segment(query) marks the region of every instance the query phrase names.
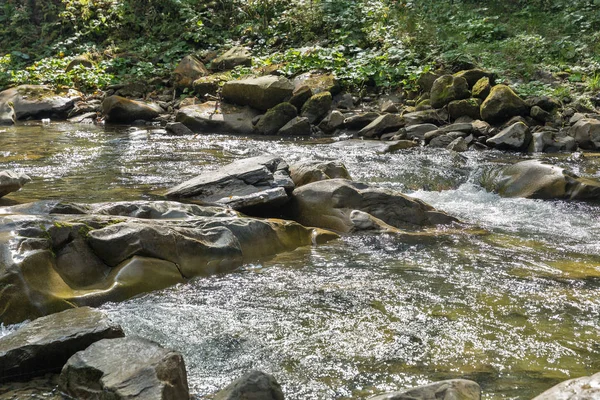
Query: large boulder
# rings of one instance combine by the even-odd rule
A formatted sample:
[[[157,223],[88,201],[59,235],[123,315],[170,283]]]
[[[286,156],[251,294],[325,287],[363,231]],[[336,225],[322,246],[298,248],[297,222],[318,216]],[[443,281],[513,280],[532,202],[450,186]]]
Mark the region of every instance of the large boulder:
[[[113,95],[105,98],[102,103],[102,112],[105,117],[106,122],[113,123],[122,123],[124,124],[131,123],[138,120],[150,121],[159,116],[159,113],[163,111],[158,105],[145,103],[140,101],[131,100],[120,96]]]
[[[588,400],[600,398],[600,372],[591,376],[586,376],[565,381],[549,389],[531,400]]]
[[[8,194],[8,193],[15,192],[21,189],[27,183],[31,182],[31,179],[28,175],[8,170],[3,170],[5,171],[0,171],[0,198]]]
[[[193,55],[188,55],[181,60],[173,72],[175,86],[181,89],[188,88],[192,88],[194,81],[203,76],[209,75],[209,72],[203,63]]]
[[[260,113],[249,107],[238,106],[225,103],[218,103],[214,101],[210,101],[201,104],[191,105],[180,108],[177,113],[175,118],[177,122],[181,122],[192,131],[200,133],[217,133],[240,134],[250,134],[254,132],[254,126],[251,121]]]
[[[523,116],[529,114],[529,108],[525,102],[509,87],[505,85],[497,85],[492,88],[490,93],[481,105],[481,115],[482,119],[488,122],[500,122],[505,121],[515,116]]]
[[[166,194],[168,198],[182,198],[209,203],[217,203],[227,205],[236,210],[248,213],[254,208],[269,208],[281,206],[289,200],[288,194],[293,190],[294,184],[289,175],[289,167],[281,157],[266,155],[255,157],[236,161],[221,168],[214,172],[206,173],[185,182],[169,190]]]
[[[3,208],[0,220],[0,289],[0,323],[14,323],[78,306],[96,306],[108,301],[122,301],[138,294],[185,282],[187,278],[231,271],[244,263],[335,237],[324,231],[306,228],[294,222],[276,219],[250,218],[224,207],[191,205],[174,202],[139,202],[84,204],[41,202]]]
[[[247,49],[243,47],[239,46],[234,46],[223,54],[212,60],[210,64],[210,68],[214,71],[226,71],[234,69],[237,66],[243,66],[250,67],[252,64],[252,59],[251,55]]]
[[[517,122],[504,129],[496,135],[486,140],[486,145],[502,150],[506,150],[521,151],[526,150],[532,138],[532,136],[529,128],[524,122]]]
[[[403,229],[420,229],[427,226],[450,223],[458,220],[416,199],[411,198],[393,190],[385,189],[343,179],[331,179],[311,183],[294,189],[291,207],[291,214],[295,220],[305,225],[329,229],[343,233],[347,233],[356,229],[350,218],[352,211],[356,210],[365,212],[396,228]]]
[[[480,111],[481,100],[474,98],[468,98],[470,99],[456,100],[453,101],[448,104],[448,112],[450,116],[451,120],[455,120],[461,117],[466,116],[471,118],[477,120],[481,118]]]
[[[486,189],[496,192],[505,197],[516,197],[544,199],[592,200],[600,198],[600,181],[586,178],[579,177],[570,171],[556,166],[545,164],[537,160],[524,161],[502,168],[489,171],[482,177],[482,184]]]
[[[267,111],[263,117],[262,116],[256,126],[256,130],[263,135],[274,135],[284,126],[290,121],[297,116],[297,109],[290,103],[285,102],[279,104]]]
[[[470,96],[469,88],[466,80],[462,77],[457,77],[450,75],[445,75],[435,80],[430,93],[430,97],[431,105],[435,108],[439,108],[443,107],[452,101],[464,99]]]
[[[472,69],[460,71],[454,74],[454,77],[460,77],[464,78],[467,82],[469,88],[473,88],[473,87],[480,79],[487,78],[493,85],[494,81],[494,74],[490,72],[479,69]]]
[[[60,389],[68,395],[81,400],[96,400],[100,399],[121,400],[145,399],[150,400],[189,400],[189,392],[186,371],[182,355],[176,351],[165,349],[156,343],[140,337],[132,337],[98,341],[86,349],[75,354],[70,358],[62,370],[59,382]]]
[[[220,391],[214,396],[213,400],[283,400],[284,396],[280,384],[276,381],[274,377],[268,374],[255,370],[245,374],[231,383],[225,388]]]
[[[195,80],[192,85],[194,93],[201,98],[213,96],[213,99],[217,98],[221,86],[226,82],[231,79],[230,75],[226,73],[217,73],[212,75],[204,76],[200,77]]]
[[[477,383],[469,380],[459,379],[442,381],[405,390],[371,397],[369,400],[456,400],[481,400],[481,388]]]
[[[84,307],[69,310],[34,320],[16,331],[0,339],[0,382],[23,380],[53,372],[59,372],[70,357],[74,354],[86,348],[93,343],[102,339],[118,338],[124,336],[121,327],[111,322],[102,312]]]
[[[66,119],[70,110],[74,107],[75,102],[81,100],[82,94],[74,90],[62,91],[56,91],[47,86],[39,85],[22,85],[0,92],[0,125],[5,124],[12,124],[13,120],[38,119],[46,118],[59,119]]]
[[[592,150],[600,149],[600,121],[593,118],[583,118],[578,121],[570,128],[569,135],[573,137],[581,149]]]
[[[328,161],[304,160],[290,165],[290,175],[296,187],[298,187],[310,183],[323,180],[339,178],[351,180],[350,174],[342,163],[338,161]]]
[[[577,149],[577,145],[576,141],[573,137],[565,135],[564,133],[547,130],[532,133],[532,139],[529,146],[529,152],[544,152],[548,153],[569,152],[575,151]]]
[[[249,106],[257,110],[266,111],[274,106],[291,98],[294,87],[292,83],[287,79],[283,77],[271,76],[264,76],[256,78],[248,78],[240,80],[229,81],[224,84],[222,90],[222,96],[225,101],[243,106]]]
[[[320,121],[328,114],[332,104],[332,96],[330,92],[322,92],[314,95],[305,102],[302,108],[301,113],[302,117],[306,117],[311,124],[317,123]]]
[[[294,85],[295,89],[306,87],[310,88],[313,94],[317,94],[323,92],[329,92],[333,95],[339,94],[341,87],[338,79],[332,73],[314,72],[309,72],[307,73],[301,74],[293,78],[292,82]]]

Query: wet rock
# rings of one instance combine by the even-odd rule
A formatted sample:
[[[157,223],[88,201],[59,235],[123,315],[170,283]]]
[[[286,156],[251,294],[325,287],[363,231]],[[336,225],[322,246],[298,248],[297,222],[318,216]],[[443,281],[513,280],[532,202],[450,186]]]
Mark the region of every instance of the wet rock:
[[[306,160],[290,165],[290,175],[296,186],[297,187],[313,182],[329,179],[341,178],[351,180],[351,178],[345,166],[340,161],[326,161]]]
[[[464,99],[469,97],[470,93],[467,82],[464,78],[450,75],[445,75],[435,80],[430,93],[431,105],[435,108],[439,108],[443,107],[452,101]]]
[[[276,207],[286,203],[289,199],[287,192],[293,190],[294,184],[289,175],[288,165],[279,157],[265,155],[237,161],[221,168],[216,171],[203,174],[179,185],[169,190],[166,195],[171,198],[178,198],[223,204],[243,212],[254,206],[263,206]]]
[[[248,78],[240,80],[229,81],[224,84],[222,90],[222,96],[225,101],[242,106],[248,106],[261,111],[266,111],[274,106],[291,98],[294,87],[292,83],[287,79],[283,77],[271,76],[264,76],[256,78]]]
[[[295,117],[283,126],[277,133],[278,135],[285,136],[310,136],[312,133],[312,128],[308,118],[304,117]]]
[[[499,122],[507,120],[512,117],[516,116],[527,115],[529,112],[529,108],[527,105],[512,89],[505,85],[497,85],[492,88],[490,93],[481,105],[481,113],[482,119],[488,122]]]
[[[423,140],[426,133],[437,130],[439,128],[435,125],[431,124],[420,124],[408,126],[400,131],[406,132],[406,139],[414,139]]]
[[[89,247],[86,241],[82,237],[77,237],[58,249],[56,253],[56,267],[57,271],[66,283],[72,287],[84,287],[92,285],[97,282],[103,281],[110,272],[110,267],[103,263]]]
[[[62,370],[59,381],[60,389],[72,397],[83,400],[109,399],[113,400],[126,400],[142,398],[152,400],[181,400],[190,398],[185,367],[182,355],[175,351],[165,349],[156,343],[149,340],[134,336],[123,338],[98,341],[83,351],[78,352],[70,358]]]
[[[158,117],[162,110],[159,106],[152,104],[148,104],[141,102],[114,95],[113,96],[106,97],[102,103],[102,112],[105,117],[106,122],[113,123],[132,123],[138,120],[149,121]]]
[[[531,400],[579,400],[596,399],[600,397],[600,373],[597,374],[573,379],[565,381],[549,389]]]
[[[366,112],[368,113],[363,113],[355,115],[349,117],[344,120],[344,126],[349,129],[361,129],[368,125],[378,118],[380,114],[373,112]]]
[[[526,149],[530,142],[532,137],[528,126],[521,122],[518,122],[504,129],[496,135],[486,140],[486,145],[502,150],[506,150],[521,151]]]
[[[18,330],[0,339],[0,382],[23,380],[53,372],[59,372],[68,359],[77,352],[83,350],[93,343],[102,339],[123,337],[124,333],[120,327],[109,320],[103,313],[86,307],[69,310],[34,320]]]
[[[171,134],[183,136],[184,135],[192,135],[195,133],[186,126],[180,122],[170,122],[165,126],[165,130]]]
[[[420,146],[416,142],[408,140],[393,140],[382,142],[383,141],[360,140],[354,140],[349,140],[341,141],[331,144],[331,146],[345,149],[348,151],[359,153],[363,151],[371,151],[377,154],[385,154]]]
[[[284,396],[280,386],[273,376],[259,371],[250,371],[234,381],[215,395],[214,400],[244,400],[248,399],[265,400],[283,400]]]
[[[368,125],[359,131],[357,135],[364,137],[372,138],[381,136],[382,133],[387,132],[394,130],[397,130],[405,125],[404,119],[401,115],[395,114],[385,114],[378,117]]]
[[[250,134],[255,130],[252,121],[259,113],[255,110],[249,107],[242,107],[220,102],[209,101],[201,104],[191,105],[180,108],[175,117],[176,122],[180,122],[194,132],[211,133]]]
[[[31,182],[31,179],[28,175],[9,170],[0,171],[0,198],[12,192],[15,192],[21,189],[27,183]]]
[[[316,94],[324,92],[328,92],[334,95],[338,94],[341,89],[341,85],[335,75],[329,73],[313,72],[309,72],[296,76],[292,81],[296,89],[304,86],[310,88],[313,94]]]
[[[461,117],[467,116],[475,120],[481,119],[480,112],[481,99],[469,98],[469,99],[457,100],[453,101],[448,104],[448,112],[450,116],[451,120],[455,120]]]
[[[193,82],[199,78],[210,74],[204,64],[197,58],[193,55],[188,55],[181,60],[173,72],[175,86],[181,89],[193,87]]]
[[[489,172],[484,178],[482,183],[486,189],[496,192],[505,197],[518,197],[544,199],[558,199],[583,200],[598,199],[600,195],[600,181],[579,177],[570,171],[556,166],[545,164],[537,160],[528,160],[497,170]]]
[[[263,135],[274,135],[291,120],[297,116],[297,110],[291,103],[284,102],[268,110],[256,125],[256,130]]]
[[[332,104],[332,96],[330,92],[322,92],[312,96],[312,97],[305,102],[302,108],[301,116],[308,118],[309,122],[312,124],[318,123],[320,121],[328,114]]]
[[[460,379],[454,379],[434,383],[410,389],[397,392],[389,393],[372,397],[368,400],[446,400],[481,400],[481,390],[478,384],[472,381]]]
[[[459,137],[455,139],[447,146],[448,151],[449,150],[459,152],[463,152],[468,150],[468,142],[463,137]]]
[[[62,91],[55,91],[48,86],[38,85],[22,85],[0,92],[0,125],[7,124],[13,124],[13,118],[17,120],[50,118],[53,119],[65,119],[68,115],[69,111],[74,107],[75,102],[81,100],[82,94],[74,90]]]
[[[223,54],[213,60],[210,64],[211,70],[216,71],[226,71],[234,69],[237,66],[244,66],[248,67],[252,66],[252,60],[251,55],[247,49],[243,47],[239,46],[235,46],[230,49]]]
[[[345,233],[349,232],[355,227],[350,218],[352,210],[363,211],[377,218],[394,227],[401,229],[418,229],[423,227],[454,222],[456,219],[442,212],[436,210],[422,201],[414,199],[397,192],[343,179],[331,179],[311,183],[295,189],[290,209],[295,220],[307,226],[314,226]]]
[[[334,110],[329,113],[321,122],[318,127],[324,132],[329,134],[334,132],[336,129],[341,128],[344,124],[345,117],[340,111]]]
[[[573,137],[581,149],[591,150],[600,149],[600,121],[592,118],[583,118],[579,120],[570,128],[569,135]]]

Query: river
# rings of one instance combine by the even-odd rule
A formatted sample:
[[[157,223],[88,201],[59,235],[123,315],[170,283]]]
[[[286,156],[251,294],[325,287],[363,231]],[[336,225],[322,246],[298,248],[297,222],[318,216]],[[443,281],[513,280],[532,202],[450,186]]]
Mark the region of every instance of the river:
[[[494,151],[457,154],[438,149],[412,149],[390,154],[378,154],[373,150],[338,148],[323,140],[240,137],[222,135],[172,136],[159,129],[82,126],[54,123],[46,127],[38,124],[0,128],[0,168],[25,172],[35,179],[25,188],[0,200],[3,205],[45,199],[91,202],[159,198],[167,187],[233,161],[267,152],[283,156],[289,163],[306,158],[342,160],[354,179],[401,190],[461,219],[478,234],[454,235],[429,244],[407,245],[392,235],[351,235],[318,247],[304,248],[243,267],[236,272],[197,280],[102,308],[130,334],[139,334],[184,353],[192,393],[199,397],[212,393],[249,369],[259,369],[274,375],[282,385],[286,399],[362,399],[370,395],[445,379],[461,377],[476,380],[482,387],[485,399],[529,399],[562,380],[600,372],[600,203],[505,199],[482,189],[478,180],[486,168],[528,157]],[[594,154],[582,156],[543,156],[549,161],[589,177],[600,178],[600,162]]]

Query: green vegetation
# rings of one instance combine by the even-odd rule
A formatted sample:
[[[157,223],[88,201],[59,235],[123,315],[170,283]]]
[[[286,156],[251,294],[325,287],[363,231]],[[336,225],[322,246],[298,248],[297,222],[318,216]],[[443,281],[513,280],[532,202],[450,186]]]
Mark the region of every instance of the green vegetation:
[[[570,91],[579,81],[584,89],[598,91],[600,86],[600,0],[513,0],[507,1],[441,0],[132,0],[7,0],[0,7],[0,89],[23,83],[44,83],[90,91],[115,83],[139,81],[167,84],[174,67],[183,56],[193,53],[205,59],[235,44],[251,47],[256,68],[275,64],[286,76],[313,69],[333,71],[346,84],[354,88],[370,85],[385,88],[401,86],[412,89],[421,73],[442,65],[456,70],[475,65],[497,72],[499,76],[523,82],[515,87],[521,94],[552,93],[557,89],[537,80],[545,74],[564,72],[567,78],[565,85]],[[72,59],[83,55],[95,63],[93,68],[78,66],[66,73],[65,69]],[[235,74],[250,73],[249,69],[239,69]]]

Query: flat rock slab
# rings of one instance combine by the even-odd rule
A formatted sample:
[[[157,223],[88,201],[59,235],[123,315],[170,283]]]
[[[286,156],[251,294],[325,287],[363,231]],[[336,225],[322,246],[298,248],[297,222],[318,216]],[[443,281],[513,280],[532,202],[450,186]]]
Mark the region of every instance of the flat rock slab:
[[[75,102],[81,99],[82,93],[72,90],[61,92],[57,92],[47,86],[41,85],[23,85],[8,89],[0,93],[0,124],[13,124],[13,111],[9,105],[12,102],[14,109],[14,118],[17,120],[23,120],[29,118],[39,119],[46,118],[65,119],[70,111],[74,106]]]
[[[475,382],[468,380],[458,379],[442,381],[405,390],[371,397],[369,400],[455,400],[481,400],[481,390],[479,385]]]
[[[587,400],[600,398],[600,372],[594,375],[578,378],[565,381],[553,387],[534,398],[533,400]]]
[[[5,171],[0,171],[0,198],[12,192],[15,192],[21,189],[27,183],[31,182],[31,179],[28,175],[8,170],[3,170]]]
[[[286,203],[289,199],[288,192],[294,189],[294,184],[289,175],[289,169],[284,160],[275,156],[265,155],[236,161],[221,168],[216,171],[204,174],[183,183],[169,190],[165,195],[170,198],[182,198],[210,203],[217,203],[229,206],[233,209],[243,212],[248,212],[255,207],[278,207]]]
[[[407,140],[393,140],[389,141],[369,140],[351,139],[333,143],[331,146],[338,148],[348,149],[350,151],[355,151],[360,152],[367,151],[371,151],[378,154],[392,153],[396,151],[403,150],[414,147],[418,147],[418,144]]]
[[[266,111],[274,106],[291,98],[294,90],[294,85],[287,79],[283,77],[271,76],[265,76],[261,77],[244,79],[226,82],[222,89],[222,95],[224,100],[231,103],[243,106],[249,106],[257,110]]]
[[[69,310],[34,320],[18,330],[0,339],[0,382],[21,380],[53,372],[59,372],[69,357],[101,339],[124,337],[121,327],[111,322],[103,313],[88,307],[82,307]]]
[[[98,341],[83,351],[77,353],[68,360],[61,373],[59,383],[61,390],[73,397],[82,400],[95,400],[99,399],[122,400],[138,399],[149,400],[185,400],[189,398],[189,392],[183,356],[178,352],[165,349],[156,343],[149,340],[134,336],[123,338]]]

